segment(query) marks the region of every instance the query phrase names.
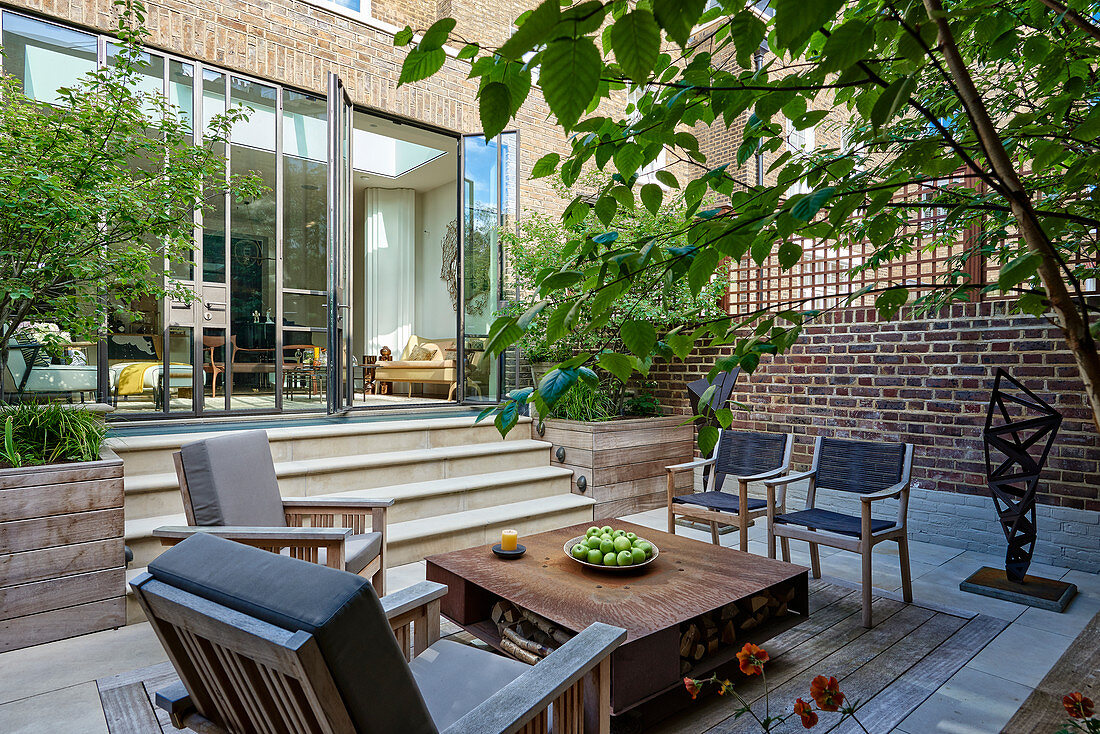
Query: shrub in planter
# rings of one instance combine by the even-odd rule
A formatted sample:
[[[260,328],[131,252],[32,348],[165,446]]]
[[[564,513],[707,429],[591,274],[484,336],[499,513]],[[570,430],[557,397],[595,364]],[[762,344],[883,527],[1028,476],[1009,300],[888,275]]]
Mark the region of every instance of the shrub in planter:
[[[3,440],[0,446],[0,468],[10,468],[69,462],[86,462],[98,460],[106,431],[102,416],[82,408],[70,409],[58,404],[41,404],[26,403],[0,407],[0,424],[3,428]]]

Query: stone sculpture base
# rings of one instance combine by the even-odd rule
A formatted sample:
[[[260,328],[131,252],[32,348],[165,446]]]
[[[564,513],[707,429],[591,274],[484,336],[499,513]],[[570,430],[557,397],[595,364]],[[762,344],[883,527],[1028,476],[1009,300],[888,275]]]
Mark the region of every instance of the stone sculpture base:
[[[1009,580],[1004,570],[990,567],[983,567],[959,584],[960,590],[1012,602],[1057,612],[1063,612],[1077,592],[1077,588],[1074,584],[1030,575],[1025,576],[1023,584]]]

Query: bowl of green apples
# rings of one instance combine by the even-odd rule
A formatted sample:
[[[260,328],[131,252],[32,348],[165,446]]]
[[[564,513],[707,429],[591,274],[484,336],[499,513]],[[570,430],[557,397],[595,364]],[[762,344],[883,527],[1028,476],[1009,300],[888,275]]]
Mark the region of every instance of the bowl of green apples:
[[[567,556],[581,565],[595,570],[620,572],[636,570],[649,564],[659,556],[659,549],[651,542],[639,537],[635,533],[613,528],[610,526],[594,527],[589,528],[585,535],[573,538],[566,542],[563,549]]]

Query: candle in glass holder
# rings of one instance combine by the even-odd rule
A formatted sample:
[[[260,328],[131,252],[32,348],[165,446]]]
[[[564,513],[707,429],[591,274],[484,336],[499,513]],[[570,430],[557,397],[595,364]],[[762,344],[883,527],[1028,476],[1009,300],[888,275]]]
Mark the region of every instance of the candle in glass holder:
[[[507,529],[502,532],[501,545],[501,549],[504,551],[513,551],[517,550],[518,540],[518,532],[513,529]]]

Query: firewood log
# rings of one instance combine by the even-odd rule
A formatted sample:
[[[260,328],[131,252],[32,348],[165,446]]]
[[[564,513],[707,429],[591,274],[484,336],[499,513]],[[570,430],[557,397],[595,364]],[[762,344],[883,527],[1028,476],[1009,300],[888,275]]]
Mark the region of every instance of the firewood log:
[[[694,623],[690,623],[681,635],[680,642],[680,656],[685,658],[690,656],[693,647],[699,636],[699,629]]]
[[[515,658],[523,662],[533,665],[537,664],[541,659],[538,655],[521,648],[508,638],[501,639],[501,648],[506,652]]]
[[[571,639],[572,635],[557,627],[548,620],[526,609],[521,609],[521,614],[555,642],[561,646]]]
[[[545,657],[550,654],[552,650],[531,639],[524,638],[512,628],[503,628],[503,637],[510,640],[523,649],[536,654],[542,657]]]
[[[722,627],[721,638],[721,643],[728,645],[733,645],[736,641],[736,628],[733,620],[727,620]]]

